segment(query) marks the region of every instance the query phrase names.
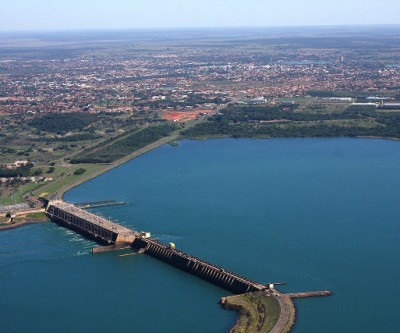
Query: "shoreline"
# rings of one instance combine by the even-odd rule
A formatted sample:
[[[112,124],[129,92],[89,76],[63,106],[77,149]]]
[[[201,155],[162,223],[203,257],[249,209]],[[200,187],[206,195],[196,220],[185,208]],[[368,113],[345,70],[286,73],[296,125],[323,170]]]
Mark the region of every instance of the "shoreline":
[[[138,157],[165,144],[172,142],[178,142],[184,140],[188,140],[199,141],[217,139],[259,139],[263,140],[278,139],[336,139],[340,138],[357,139],[387,140],[390,141],[400,141],[400,138],[390,137],[357,136],[357,137],[340,136],[326,137],[277,137],[261,136],[239,137],[234,137],[231,135],[210,135],[202,137],[187,137],[176,133],[154,142],[132,153],[121,159],[107,165],[103,168],[99,170],[65,186],[54,193],[53,195],[55,199],[63,200],[64,194],[74,188],[100,176],[105,173]]]
[[[161,146],[170,142],[175,141],[179,138],[180,134],[173,134],[173,135],[163,138],[148,145],[128,155],[127,156],[108,165],[102,169],[97,171],[92,174],[86,176],[77,181],[70,183],[54,193],[53,196],[57,199],[63,200],[64,194],[70,190],[86,182],[96,178],[101,175],[111,170],[132,160],[144,154]]]
[[[71,183],[56,192],[56,197],[62,199],[65,193],[70,190],[113,169],[163,145],[173,142],[178,142],[184,140],[208,140],[225,138],[232,139],[237,139],[230,136],[220,136],[216,137],[210,136],[202,138],[187,138],[176,133],[156,141],[113,163],[105,165],[103,168],[77,181]],[[243,331],[243,326],[249,325],[253,326],[255,322],[259,324],[255,325],[266,328],[267,322],[266,318],[271,315],[270,310],[270,305],[264,303],[259,297],[263,295],[260,295],[250,300],[250,304],[245,305],[244,307],[232,304],[230,301],[223,303],[223,307],[230,310],[234,310],[238,312],[238,318],[228,333],[255,333],[260,331],[248,330]],[[295,322],[296,310],[290,296],[280,293],[277,295],[270,295],[272,299],[279,304],[278,307],[280,312],[277,316],[276,321],[269,327],[268,332],[281,333],[287,333],[291,330]],[[0,231],[15,229],[25,225],[41,223],[48,221],[48,219],[38,220],[30,220],[25,217],[21,217],[21,221],[8,225],[0,226]],[[248,306],[252,308],[254,304],[260,304],[260,308],[265,310],[260,312],[257,306],[255,315],[249,315]],[[277,139],[273,137],[244,137],[239,139]],[[362,137],[358,137],[355,139],[382,139],[384,138]],[[336,138],[353,138],[351,137],[326,137],[327,139]],[[262,322],[257,322],[256,318],[264,318]],[[301,139],[303,138],[289,137],[287,139]],[[232,296],[225,299],[235,299]],[[309,138],[324,139],[317,137],[311,137]]]
[[[286,333],[290,332],[295,322],[295,316],[296,310],[294,304],[288,295],[275,291],[271,293],[261,291],[239,295],[223,297],[220,302],[222,307],[228,310],[232,310],[238,312],[238,317],[232,328],[229,331],[229,333],[264,333],[268,332],[275,333]]]
[[[33,224],[42,223],[50,221],[47,216],[44,208],[40,209],[34,209],[36,208],[30,210],[18,212],[11,218],[9,218],[11,222],[2,222],[0,225],[0,231],[5,230],[9,230],[18,228],[25,225]],[[6,219],[5,215],[3,214],[1,219]]]
[[[2,225],[0,225],[0,231],[16,229],[23,226],[27,225],[34,224],[44,223],[49,221],[48,219],[44,220],[31,220],[27,219],[29,220],[20,221],[13,223]]]

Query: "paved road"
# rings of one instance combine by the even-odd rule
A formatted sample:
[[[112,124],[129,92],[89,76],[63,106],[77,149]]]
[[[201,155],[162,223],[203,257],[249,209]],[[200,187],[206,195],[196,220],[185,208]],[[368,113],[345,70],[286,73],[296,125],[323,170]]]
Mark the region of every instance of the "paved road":
[[[280,315],[278,320],[276,324],[272,330],[271,329],[270,333],[279,333],[288,332],[287,328],[292,326],[294,321],[295,308],[292,302],[288,296],[277,293],[275,295],[279,294],[278,295],[280,296],[275,296],[278,301],[280,308]]]

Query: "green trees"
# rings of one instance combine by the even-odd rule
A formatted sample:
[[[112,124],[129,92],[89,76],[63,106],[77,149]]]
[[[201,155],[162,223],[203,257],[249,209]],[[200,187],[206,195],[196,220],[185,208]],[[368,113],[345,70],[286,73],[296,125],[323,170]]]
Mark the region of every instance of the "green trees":
[[[247,106],[233,106],[220,111],[222,114],[210,118],[208,122],[203,123],[182,132],[182,135],[193,138],[200,137],[222,135],[234,137],[326,137],[345,136],[349,137],[356,136],[400,137],[400,113],[392,112],[388,113],[378,112],[374,108],[359,106],[350,107],[342,113],[314,113],[306,111],[301,112],[295,111],[291,108]]]
[[[98,114],[76,113],[50,113],[43,116],[33,119],[29,124],[33,127],[41,131],[56,133],[65,133],[71,131],[81,130],[89,125],[94,122],[98,120]]]
[[[86,169],[82,168],[77,169],[74,173],[74,175],[81,175],[86,172]]]
[[[139,131],[134,132],[122,138],[109,143],[105,145],[97,146],[87,150],[70,160],[71,164],[85,163],[110,163],[126,156],[137,150],[170,134],[178,128],[176,124],[166,123],[161,125],[151,126]]]

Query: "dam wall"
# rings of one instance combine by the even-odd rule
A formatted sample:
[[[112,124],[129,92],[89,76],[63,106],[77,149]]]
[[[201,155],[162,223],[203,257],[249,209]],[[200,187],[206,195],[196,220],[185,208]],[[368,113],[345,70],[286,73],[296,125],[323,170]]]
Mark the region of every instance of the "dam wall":
[[[100,248],[93,253],[103,252],[109,250],[131,247],[141,253],[145,253],[193,275],[203,279],[236,294],[267,290],[268,286],[263,285],[201,259],[162,243],[155,239],[147,238],[145,233],[139,233],[75,206],[61,201],[49,201],[46,212],[50,219],[68,228],[91,238],[98,242],[109,246]]]
[[[150,239],[136,238],[132,245],[135,249],[145,253],[196,276],[232,292],[236,294],[240,294],[268,289],[268,287],[260,284],[249,279],[212,264],[179,250],[171,248],[168,246],[154,239]]]
[[[135,231],[127,228],[84,210],[62,201],[50,201],[46,209],[47,214],[51,220],[58,223],[99,242],[105,244],[119,244],[132,243],[138,235]]]

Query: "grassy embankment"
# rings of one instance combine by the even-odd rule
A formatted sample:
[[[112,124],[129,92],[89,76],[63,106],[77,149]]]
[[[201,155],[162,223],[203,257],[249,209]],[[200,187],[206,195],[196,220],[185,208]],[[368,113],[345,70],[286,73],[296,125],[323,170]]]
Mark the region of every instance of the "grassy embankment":
[[[170,123],[166,124],[145,127],[128,131],[127,133],[91,146],[61,158],[54,163],[53,170],[50,174],[46,174],[47,178],[52,176],[53,180],[48,182],[28,183],[19,186],[15,188],[9,188],[5,196],[6,189],[0,190],[0,205],[8,205],[23,202],[26,195],[30,193],[36,196],[43,196],[49,198],[56,194],[60,197],[67,190],[101,174],[119,165],[148,151],[177,138],[179,134],[180,127]],[[84,171],[80,173],[75,172],[80,169]],[[44,167],[45,171],[50,167]]]
[[[50,198],[55,194],[58,198],[62,197],[63,193],[69,189],[74,187],[138,156],[148,151],[175,140],[180,136],[180,131],[185,128],[189,128],[204,121],[204,117],[181,125],[173,123],[164,123],[132,128],[118,135],[99,142],[99,140],[95,140],[93,144],[88,144],[85,140],[85,145],[82,145],[78,140],[77,144],[84,149],[75,149],[67,154],[62,154],[49,165],[36,155],[39,151],[35,151],[30,152],[30,159],[40,161],[37,168],[43,169],[43,176],[50,177],[54,180],[46,182],[35,182],[0,188],[0,205],[10,205],[23,202],[26,195],[31,194],[37,197],[42,196]],[[78,174],[74,173],[79,169],[84,169],[84,172]],[[10,161],[14,159],[10,157]]]
[[[175,140],[179,137],[179,132],[182,128],[173,124],[166,124],[156,126],[148,127],[111,141],[106,144],[97,145],[70,157],[72,164],[63,163],[62,167],[71,169],[67,177],[62,178],[55,181],[34,191],[33,194],[37,196],[41,196],[45,195],[50,198],[54,193],[57,198],[61,198],[66,191],[82,183],[114,168],[126,162],[162,145]],[[87,169],[83,175],[75,175],[71,172],[79,168]],[[198,121],[194,121],[186,124],[186,129],[198,123]],[[78,163],[84,161],[92,161],[95,163]]]
[[[48,219],[46,213],[44,212],[38,212],[36,213],[30,213],[26,215],[26,218],[32,220],[37,220],[39,221],[46,220]]]
[[[89,174],[83,175],[76,180],[75,181],[67,180],[61,184],[57,184],[52,188],[48,191],[49,194],[54,193],[58,199],[62,198],[65,192],[81,184],[102,174],[139,156],[162,145],[167,144],[168,142],[176,140],[179,134],[175,133],[167,137],[158,140],[142,148],[135,151],[124,157],[112,163],[104,165],[96,165],[98,168],[98,170],[94,172]]]
[[[30,212],[17,214],[12,220],[10,218],[6,218],[4,215],[0,216],[0,230],[5,230],[17,228],[24,225],[34,223],[39,223],[48,221],[48,217],[47,216],[44,211],[37,211],[29,213]]]
[[[54,180],[45,184],[41,184],[30,192],[36,196],[49,196],[59,190],[65,187],[69,184],[79,181],[82,179],[90,179],[90,177],[101,170],[106,166],[95,164],[82,164],[78,165],[64,164],[66,165],[56,166],[56,170],[54,173]],[[86,170],[81,174],[75,174],[76,170],[81,168]]]
[[[222,299],[222,306],[228,309],[239,311],[240,315],[235,325],[231,330],[230,333],[266,333],[271,331],[271,329],[275,327],[279,319],[280,313],[280,308],[279,303],[275,296],[272,295],[268,296],[264,293],[249,293],[247,294],[231,296]]]

